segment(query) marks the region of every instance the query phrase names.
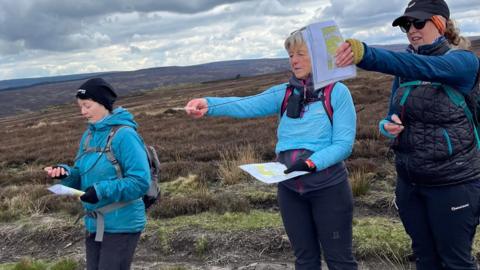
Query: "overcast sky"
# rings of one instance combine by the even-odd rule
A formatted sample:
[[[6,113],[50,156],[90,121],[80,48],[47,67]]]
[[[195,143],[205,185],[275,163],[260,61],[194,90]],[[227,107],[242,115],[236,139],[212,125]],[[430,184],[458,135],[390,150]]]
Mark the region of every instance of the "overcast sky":
[[[117,70],[133,70],[152,67],[179,65],[183,66],[225,60],[288,57],[283,48],[283,40],[294,30],[314,22],[333,19],[338,23],[344,37],[354,37],[371,44],[407,43],[405,36],[398,28],[391,27],[392,20],[402,14],[408,0],[317,0],[313,1],[287,0],[186,0],[169,1],[159,0],[0,0],[0,80],[30,77],[37,77]],[[465,35],[480,35],[480,0],[447,0],[452,15]]]

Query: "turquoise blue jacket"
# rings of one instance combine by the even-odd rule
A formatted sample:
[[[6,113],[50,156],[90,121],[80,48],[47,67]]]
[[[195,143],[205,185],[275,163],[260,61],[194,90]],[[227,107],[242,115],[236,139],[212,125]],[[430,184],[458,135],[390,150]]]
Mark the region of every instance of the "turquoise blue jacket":
[[[354,142],[356,125],[356,114],[351,95],[347,87],[341,83],[336,83],[332,92],[333,126],[330,122],[321,102],[314,102],[306,106],[304,115],[300,118],[289,118],[286,113],[280,117],[277,132],[276,154],[288,150],[301,149],[307,149],[314,153],[308,158],[315,163],[318,172],[346,159],[351,153]],[[206,97],[209,108],[207,114],[211,116],[226,116],[238,118],[249,118],[276,115],[280,116],[281,105],[286,91],[287,83],[274,86],[259,94],[247,97],[226,97],[222,98],[212,97]]]
[[[89,125],[80,142],[80,148],[77,154],[77,158],[73,167],[62,164],[59,164],[68,170],[68,177],[61,182],[67,186],[85,191],[87,187],[93,186],[100,201],[95,204],[83,203],[84,207],[88,212],[114,202],[135,201],[122,208],[110,212],[105,215],[105,232],[114,233],[122,233],[139,232],[144,229],[146,222],[146,216],[144,204],[141,198],[147,191],[151,180],[147,157],[143,142],[136,131],[137,125],[128,111],[121,107],[114,110],[111,115],[98,122]],[[114,167],[104,154],[98,153],[83,153],[84,142],[89,130],[92,135],[89,146],[104,148],[109,133],[113,125],[125,125],[132,128],[120,128],[112,140],[112,150],[122,169],[123,179],[118,179]],[[96,220],[86,216],[84,220],[87,231],[96,233]]]

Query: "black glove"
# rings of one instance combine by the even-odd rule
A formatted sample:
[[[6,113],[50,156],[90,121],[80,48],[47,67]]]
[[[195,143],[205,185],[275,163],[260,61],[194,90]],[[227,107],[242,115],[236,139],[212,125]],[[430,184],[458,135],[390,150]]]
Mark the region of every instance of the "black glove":
[[[157,200],[157,198],[155,198],[147,196],[143,196],[142,199],[145,205],[145,209],[147,209],[154,204]]]
[[[80,199],[84,202],[90,203],[93,204],[97,203],[99,200],[96,193],[95,188],[92,186],[91,186],[86,189],[84,194],[80,196]]]
[[[292,173],[290,172],[297,171],[301,171],[314,172],[316,169],[315,165],[312,161],[308,160],[304,161],[306,160],[299,159],[293,164],[284,171],[285,174]]]

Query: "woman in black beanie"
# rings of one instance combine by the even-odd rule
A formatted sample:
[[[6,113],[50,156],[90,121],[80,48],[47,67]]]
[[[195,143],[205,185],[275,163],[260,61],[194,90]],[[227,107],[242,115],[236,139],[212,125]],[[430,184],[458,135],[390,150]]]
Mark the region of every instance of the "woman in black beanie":
[[[50,177],[62,179],[62,184],[85,192],[80,198],[87,213],[84,219],[86,230],[86,254],[88,270],[125,270],[130,268],[133,257],[140,235],[146,224],[146,218],[145,207],[141,197],[146,193],[150,183],[150,171],[146,153],[143,142],[136,130],[137,125],[128,111],[120,107],[113,110],[113,105],[117,96],[112,86],[101,78],[93,78],[81,85],[76,94],[77,100],[82,116],[88,120],[88,127],[81,138],[79,150],[73,166],[62,164],[44,169]]]

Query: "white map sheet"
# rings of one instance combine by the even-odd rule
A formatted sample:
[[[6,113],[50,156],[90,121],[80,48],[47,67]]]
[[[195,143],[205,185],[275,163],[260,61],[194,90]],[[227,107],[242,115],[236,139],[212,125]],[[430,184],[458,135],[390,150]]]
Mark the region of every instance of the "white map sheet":
[[[56,184],[49,187],[48,190],[58,195],[62,195],[79,196],[83,195],[84,193],[83,191],[75,189],[59,184]]]
[[[340,68],[336,67],[335,62],[335,56],[336,50],[340,44],[344,41],[338,27],[334,21],[326,21],[324,22],[320,22],[309,25],[302,31],[305,42],[306,41],[311,59],[314,84],[315,89],[319,89],[329,84],[337,81],[355,77],[356,75],[356,68],[354,64],[346,67]]]
[[[278,162],[271,162],[269,163],[263,163],[247,164],[239,166],[240,168],[248,173],[258,180],[265,183],[269,184],[276,183],[292,178],[309,173],[310,172],[302,172],[296,171],[288,174],[284,174],[283,171],[286,170],[286,166]]]

